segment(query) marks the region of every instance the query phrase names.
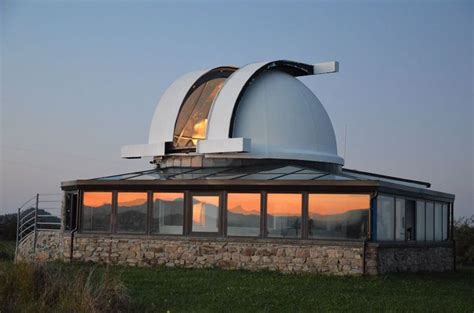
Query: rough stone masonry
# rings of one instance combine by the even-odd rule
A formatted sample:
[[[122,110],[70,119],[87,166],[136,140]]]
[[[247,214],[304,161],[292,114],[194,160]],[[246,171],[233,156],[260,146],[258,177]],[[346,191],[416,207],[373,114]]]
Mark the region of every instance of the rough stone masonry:
[[[375,243],[353,242],[325,242],[302,240],[284,240],[240,239],[172,237],[142,237],[108,236],[81,234],[76,234],[73,247],[73,261],[127,265],[132,266],[159,266],[197,268],[216,267],[226,269],[271,270],[287,273],[298,273],[305,272],[344,275],[381,274],[389,272],[448,271],[454,270],[452,244],[444,243],[405,246],[400,244],[384,245]],[[22,242],[18,249],[17,261],[42,261],[59,260],[70,261],[70,234],[59,231],[38,231],[35,250],[33,247],[33,235]]]

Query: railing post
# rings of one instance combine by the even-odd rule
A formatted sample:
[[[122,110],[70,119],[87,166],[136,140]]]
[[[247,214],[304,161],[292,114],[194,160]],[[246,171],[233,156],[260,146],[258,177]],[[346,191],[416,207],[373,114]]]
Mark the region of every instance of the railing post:
[[[16,235],[16,243],[15,250],[14,261],[16,264],[18,251],[19,241],[20,223],[20,218],[21,208],[18,208],[17,215]]]
[[[35,213],[34,216],[35,216],[34,221],[34,236],[33,249],[33,253],[35,259],[36,257],[36,251],[37,233],[37,224],[38,214],[39,198],[39,194],[37,194],[36,197]]]

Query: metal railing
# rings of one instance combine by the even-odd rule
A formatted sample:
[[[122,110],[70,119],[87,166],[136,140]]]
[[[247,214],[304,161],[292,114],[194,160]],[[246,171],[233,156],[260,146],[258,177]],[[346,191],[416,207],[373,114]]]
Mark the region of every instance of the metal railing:
[[[34,255],[36,251],[37,231],[40,230],[59,230],[61,227],[61,216],[62,194],[37,194],[31,198],[18,208],[17,217],[17,227],[16,240],[15,261],[17,257],[19,246],[31,236],[33,236],[31,249],[32,249]]]

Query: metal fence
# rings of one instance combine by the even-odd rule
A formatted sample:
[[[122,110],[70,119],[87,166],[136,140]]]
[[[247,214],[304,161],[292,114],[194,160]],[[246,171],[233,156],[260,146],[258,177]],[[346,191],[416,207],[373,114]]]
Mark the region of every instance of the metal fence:
[[[62,194],[57,194],[37,194],[31,198],[18,208],[17,217],[17,225],[16,244],[15,259],[17,257],[19,245],[33,235],[31,248],[34,254],[36,250],[37,230],[59,230],[61,226],[61,216]]]

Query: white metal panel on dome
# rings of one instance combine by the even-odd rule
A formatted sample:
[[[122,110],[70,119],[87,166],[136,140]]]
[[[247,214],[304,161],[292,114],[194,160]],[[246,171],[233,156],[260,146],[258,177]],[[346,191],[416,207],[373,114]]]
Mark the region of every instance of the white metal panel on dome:
[[[334,130],[328,114],[321,103],[311,90],[298,79],[287,73],[278,71],[268,71],[261,74],[246,90],[235,113],[232,135],[236,138],[250,138],[250,152],[241,154],[240,156],[255,158],[276,158],[305,160],[343,164],[344,160],[337,155],[337,145]]]
[[[131,145],[121,146],[121,158],[135,158],[159,156],[165,155],[165,143],[173,140],[175,122],[182,104],[188,92],[199,78],[208,71],[202,70],[188,73],[178,78],[169,86],[161,97],[155,109],[149,132],[148,145],[141,144],[139,145]]]
[[[246,65],[235,72],[227,79],[215,100],[211,108],[209,115],[209,119],[206,140],[226,139],[229,138],[229,127],[231,123],[232,115],[235,106],[240,93],[247,82],[259,69],[270,62],[260,62]]]
[[[228,78],[214,101],[213,105],[209,114],[209,120],[206,140],[213,140],[229,138],[229,134],[231,131],[234,108],[238,104],[239,98],[247,85],[251,80],[262,68],[273,65],[276,69],[285,66],[297,68],[295,76],[304,75],[313,75],[337,72],[339,69],[339,63],[334,61],[315,64],[313,65],[282,60],[259,62],[246,65],[239,69]],[[301,67],[306,67],[312,69],[309,72],[301,71]]]

